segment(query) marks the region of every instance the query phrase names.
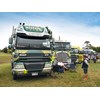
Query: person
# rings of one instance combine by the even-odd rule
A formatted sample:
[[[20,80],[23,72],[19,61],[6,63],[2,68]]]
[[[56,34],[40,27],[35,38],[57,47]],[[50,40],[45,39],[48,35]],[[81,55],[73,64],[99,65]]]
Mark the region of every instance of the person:
[[[66,70],[67,69],[64,64],[63,62],[58,62],[58,66],[59,66],[61,70],[62,68],[63,73],[65,69]],[[60,70],[59,69],[59,71],[60,71]]]
[[[58,63],[58,60],[56,58],[53,63],[53,67],[52,72],[53,70],[53,74],[54,78],[55,76],[56,71],[58,73],[65,73],[63,72],[67,69],[64,64],[64,63],[60,61]]]
[[[88,61],[90,64],[90,59],[91,57],[89,53],[88,57]]]
[[[93,62],[96,63],[96,59],[97,61],[96,56],[97,55],[94,55],[93,58]]]
[[[83,80],[88,80],[88,69],[89,65],[88,61],[87,56],[86,57],[85,55],[82,63],[82,67],[84,74]]]

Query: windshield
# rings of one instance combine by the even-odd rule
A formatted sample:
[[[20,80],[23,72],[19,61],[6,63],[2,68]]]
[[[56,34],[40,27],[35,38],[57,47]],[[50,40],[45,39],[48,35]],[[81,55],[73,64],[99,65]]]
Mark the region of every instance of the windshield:
[[[78,49],[72,48],[71,50],[71,54],[78,54],[79,52],[79,50]]]
[[[50,41],[47,39],[39,39],[31,38],[21,37],[17,36],[16,48],[19,49],[29,49],[42,50],[49,50],[50,48]]]
[[[62,42],[55,42],[55,50],[69,50],[70,48],[70,43]]]

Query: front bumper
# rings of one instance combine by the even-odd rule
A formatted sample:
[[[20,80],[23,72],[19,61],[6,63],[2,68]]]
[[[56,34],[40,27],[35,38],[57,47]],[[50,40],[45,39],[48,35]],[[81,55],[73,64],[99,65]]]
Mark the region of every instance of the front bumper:
[[[46,67],[48,68],[43,68],[42,71],[34,71],[36,70],[32,71],[29,71],[25,69],[12,69],[12,73],[18,76],[35,76],[44,74],[48,74],[51,73],[52,67]]]

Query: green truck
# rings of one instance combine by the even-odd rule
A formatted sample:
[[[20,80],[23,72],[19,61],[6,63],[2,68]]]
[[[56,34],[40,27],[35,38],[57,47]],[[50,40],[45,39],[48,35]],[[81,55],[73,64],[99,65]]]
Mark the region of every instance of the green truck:
[[[78,64],[81,64],[83,60],[83,55],[84,55],[82,51],[77,48],[71,48],[71,56],[74,62]]]
[[[52,68],[52,51],[53,45],[52,32],[48,27],[44,27],[36,26],[25,25],[25,23],[20,23],[18,27],[16,28],[13,27],[12,34],[10,38],[9,39],[9,48],[13,49],[12,50],[12,58],[11,63],[13,79],[16,80],[18,77],[23,76],[35,76],[43,74],[51,74]]]

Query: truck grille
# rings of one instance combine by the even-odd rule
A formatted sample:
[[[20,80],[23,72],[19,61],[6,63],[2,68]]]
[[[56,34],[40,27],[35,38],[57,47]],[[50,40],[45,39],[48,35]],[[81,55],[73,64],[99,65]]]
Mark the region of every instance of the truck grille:
[[[20,56],[18,60],[22,62],[50,62],[51,60],[49,56],[45,56],[45,54],[41,53],[27,53],[27,55],[25,56]]]
[[[25,68],[29,71],[35,71],[33,72],[38,71],[42,71],[45,64],[46,63],[39,62],[37,63],[24,63]]]
[[[47,57],[46,54],[42,53],[27,53],[27,55],[25,56],[19,56],[19,59],[17,60],[24,62],[24,61],[27,62],[32,62],[30,61],[35,62],[50,62],[51,60],[49,56],[49,53]]]
[[[56,54],[56,59],[57,57],[58,62],[67,62],[67,61],[69,57],[69,55],[68,54],[64,52],[61,52]]]
[[[26,57],[20,57],[18,60],[22,62],[50,62],[52,60],[49,58],[38,58]]]
[[[44,57],[44,54],[42,53],[27,53],[27,57]]]

